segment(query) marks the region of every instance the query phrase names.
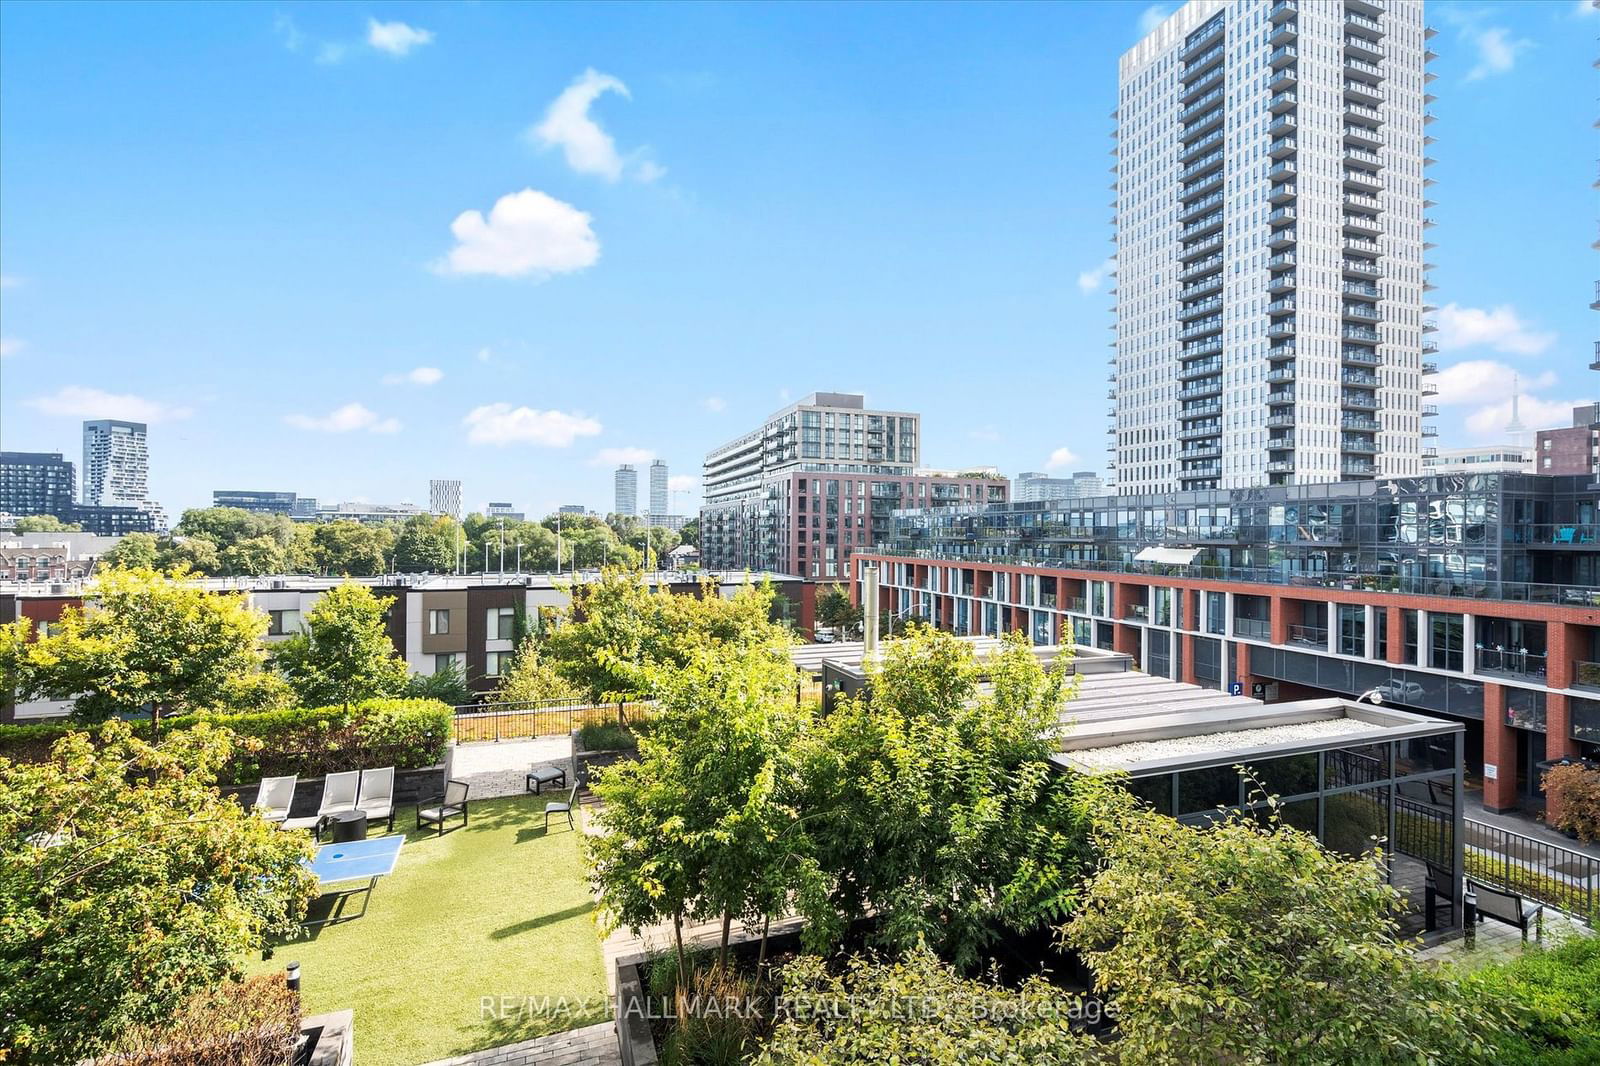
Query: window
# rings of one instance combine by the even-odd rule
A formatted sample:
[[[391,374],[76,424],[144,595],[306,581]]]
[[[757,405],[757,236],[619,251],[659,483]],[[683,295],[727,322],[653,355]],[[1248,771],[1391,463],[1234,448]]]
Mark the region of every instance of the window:
[[[485,663],[485,676],[498,677],[504,672],[509,670],[512,663],[513,653],[507,652],[487,652]]]
[[[515,628],[516,612],[514,607],[492,607],[487,609],[487,622],[486,631],[488,640],[515,640]]]
[[[448,671],[452,669],[456,661],[456,657],[455,653],[439,653],[434,655],[434,673],[436,674]]]
[[[448,634],[450,630],[449,621],[450,613],[448,609],[433,609],[428,612],[429,618],[429,635],[437,635]]]
[[[1338,646],[1340,654],[1352,656],[1365,656],[1365,606],[1343,604],[1338,606]]]
[[[1405,662],[1420,666],[1419,649],[1418,616],[1417,611],[1410,609],[1403,609],[1402,614],[1404,619],[1405,655]]]
[[[288,635],[299,631],[301,627],[301,612],[296,609],[268,610],[269,620],[268,636]]]
[[[1459,671],[1463,670],[1463,616],[1459,614],[1431,614],[1429,619],[1431,631],[1431,666],[1437,669]]]

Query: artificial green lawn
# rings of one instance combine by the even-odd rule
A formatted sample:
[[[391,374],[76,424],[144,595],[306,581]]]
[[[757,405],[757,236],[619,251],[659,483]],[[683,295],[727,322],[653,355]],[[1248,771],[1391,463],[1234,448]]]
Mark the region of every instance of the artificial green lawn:
[[[277,971],[292,960],[301,962],[305,1014],[354,1008],[356,1062],[361,1066],[408,1066],[605,1020],[607,1013],[600,944],[593,918],[594,901],[583,878],[580,831],[569,830],[565,816],[551,816],[548,834],[543,827],[543,804],[566,793],[472,801],[469,825],[439,835],[415,830],[414,808],[399,808],[394,826],[408,836],[393,875],[380,879],[364,917],[307,931],[301,938],[277,945],[271,961],[251,960],[251,972]],[[566,999],[569,1011],[539,1011],[542,998]],[[485,998],[496,1002],[498,1018],[483,1010]],[[312,916],[321,917],[328,904],[312,904]],[[347,903],[350,913],[359,910],[359,897]]]

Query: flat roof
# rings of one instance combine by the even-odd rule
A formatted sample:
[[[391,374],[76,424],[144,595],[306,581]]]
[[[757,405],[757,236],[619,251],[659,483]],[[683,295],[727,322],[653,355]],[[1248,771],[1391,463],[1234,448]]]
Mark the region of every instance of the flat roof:
[[[791,659],[797,669],[820,675],[825,663],[836,669],[861,674],[865,658],[865,642],[854,641],[796,645],[791,651]],[[1067,649],[1073,653],[1075,671],[1082,675],[1097,675],[1104,670],[1117,674],[1131,671],[1132,659],[1127,654],[1080,646],[1034,645],[1032,650],[1036,658],[1047,666]],[[993,656],[1000,648],[1002,641],[1000,637],[977,635],[957,638],[972,646],[976,658],[981,662]],[[891,640],[880,641],[880,650],[887,648]]]
[[[1062,767],[1085,773],[1120,771],[1135,777],[1251,762],[1362,743],[1381,742],[1465,731],[1463,724],[1386,707],[1376,707],[1341,698],[1315,699],[1268,705],[1236,697],[1231,707],[1196,703],[1162,707],[1140,701],[1131,714],[1076,720],[1060,740],[1060,752],[1051,759]],[[1076,701],[1067,708],[1069,720]]]

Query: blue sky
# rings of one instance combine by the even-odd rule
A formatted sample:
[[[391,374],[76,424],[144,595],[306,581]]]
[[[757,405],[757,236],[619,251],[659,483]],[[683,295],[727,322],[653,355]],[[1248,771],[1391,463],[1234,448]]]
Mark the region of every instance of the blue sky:
[[[698,503],[693,479],[705,451],[810,390],[861,390],[876,404],[923,412],[927,464],[1098,469],[1104,464],[1111,125],[1117,58],[1162,9],[1135,4],[874,6],[387,4],[2,4],[0,13],[0,437],[7,449],[79,451],[82,417],[136,417],[151,421],[152,493],[172,511],[206,504],[213,488],[289,489],[327,499],[426,500],[428,477],[461,477],[469,507],[504,498],[541,513],[564,501],[607,509],[616,458],[661,456],[683,480],[675,511]],[[1571,402],[1591,399],[1596,217],[1595,72],[1600,15],[1568,0],[1547,3],[1429,4],[1436,49],[1435,283],[1442,330],[1442,447],[1499,438],[1513,372],[1525,381],[1524,421],[1558,425]]]

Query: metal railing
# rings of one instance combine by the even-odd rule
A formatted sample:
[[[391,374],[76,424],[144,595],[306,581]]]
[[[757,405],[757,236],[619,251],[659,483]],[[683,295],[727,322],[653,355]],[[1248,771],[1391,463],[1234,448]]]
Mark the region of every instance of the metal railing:
[[[1236,617],[1233,623],[1234,635],[1263,640],[1270,639],[1271,625],[1269,620]]]
[[[457,742],[492,741],[568,735],[585,725],[620,721],[624,723],[648,716],[654,706],[650,702],[626,702],[595,704],[585,700],[547,700],[543,701],[482,703],[456,706],[453,722],[453,735]]]
[[[1304,646],[1326,649],[1328,642],[1328,629],[1324,627],[1301,625],[1290,625],[1289,630],[1289,643]]]
[[[1475,650],[1476,670],[1482,672],[1541,679],[1547,675],[1547,657],[1542,654],[1533,654],[1521,649],[1505,649],[1480,647]]]
[[[1574,850],[1469,819],[1466,823],[1466,872],[1473,880],[1535,900],[1585,920],[1593,916],[1600,901],[1600,859]]]

